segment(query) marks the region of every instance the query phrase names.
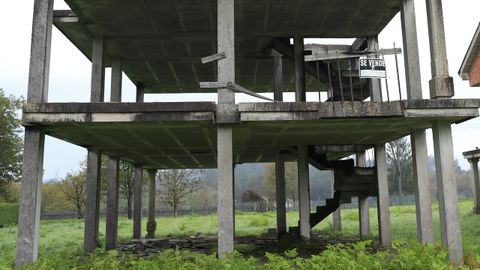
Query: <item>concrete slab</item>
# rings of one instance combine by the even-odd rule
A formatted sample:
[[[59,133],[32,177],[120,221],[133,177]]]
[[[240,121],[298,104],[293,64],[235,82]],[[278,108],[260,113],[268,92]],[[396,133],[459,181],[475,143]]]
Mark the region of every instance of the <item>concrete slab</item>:
[[[198,88],[198,81],[212,81],[217,77],[214,63],[202,65],[199,58],[222,52],[216,52],[216,20],[217,16],[216,1],[190,1],[186,0],[170,1],[98,1],[94,4],[87,0],[66,0],[67,3],[75,13],[62,11],[56,14],[54,22],[56,27],[82,51],[90,59],[91,36],[105,36],[106,40],[107,63],[116,58],[123,59],[124,72],[134,83],[141,82],[145,85],[145,93],[162,92],[206,92]],[[235,2],[236,43],[238,59],[236,77],[239,84],[257,91],[272,91],[271,75],[272,65],[270,53],[263,50],[270,46],[274,38],[301,36],[307,37],[364,37],[377,35],[401,9],[402,0],[338,0],[333,2],[326,0],[291,0],[273,1],[244,0]],[[318,91],[320,84],[309,74],[306,79],[308,91]],[[289,79],[294,76],[293,62],[285,61],[284,70]],[[286,79],[285,91],[294,91],[294,83]]]

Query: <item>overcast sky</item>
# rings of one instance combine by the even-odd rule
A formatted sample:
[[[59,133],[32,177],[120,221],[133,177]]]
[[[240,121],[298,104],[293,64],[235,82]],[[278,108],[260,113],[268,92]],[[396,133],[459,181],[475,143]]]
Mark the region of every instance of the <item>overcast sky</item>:
[[[33,9],[33,0],[25,0],[7,1],[0,1],[0,86],[6,93],[16,96],[27,96],[28,70],[30,52],[31,24]],[[49,97],[49,102],[89,102],[90,88],[91,64],[58,30],[53,28]],[[450,73],[455,80],[455,98],[480,98],[480,88],[470,88],[467,82],[461,81],[457,73],[480,19],[479,13],[480,7],[480,0],[443,0],[444,8],[445,25]],[[78,168],[79,162],[86,158],[86,150],[47,136],[45,148],[44,179],[61,178],[67,173]],[[480,145],[480,119],[476,119],[453,126],[453,134],[455,158],[459,160],[462,167],[467,169],[468,163],[463,158],[461,153]],[[424,98],[429,98],[428,81],[431,77],[430,70],[430,60],[425,6],[425,0],[416,0],[417,22],[419,40],[422,75],[423,94]],[[380,35],[380,48],[391,48],[394,42],[401,48],[402,41],[399,15],[398,14]],[[179,95],[154,95],[146,97],[146,101],[171,101],[188,99],[193,101],[198,100],[215,100],[215,95],[191,95],[187,97]],[[124,76],[123,101],[135,101],[135,90],[133,84]],[[433,148],[431,132],[427,132],[429,153],[433,155]],[[55,1],[55,9],[68,9],[67,5],[62,1]],[[106,97],[109,97],[109,69],[106,73]],[[387,63],[389,70],[394,70],[392,64],[393,58],[389,58]],[[310,93],[307,97],[314,101],[318,94]],[[394,76],[391,71],[389,78],[392,84],[396,84]],[[287,101],[293,100],[293,95],[289,94],[286,98]],[[239,101],[252,100],[249,98],[239,97]],[[400,65],[403,66],[403,57],[400,57]],[[402,73],[402,87],[404,84],[404,77]],[[351,42],[343,40],[334,42]],[[308,42],[321,42],[316,40]]]

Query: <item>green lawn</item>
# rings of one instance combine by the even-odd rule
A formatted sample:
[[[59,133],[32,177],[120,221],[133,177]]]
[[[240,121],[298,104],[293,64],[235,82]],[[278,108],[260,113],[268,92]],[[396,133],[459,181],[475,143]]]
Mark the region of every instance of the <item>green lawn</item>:
[[[83,240],[83,220],[64,220],[60,221],[41,221],[39,256],[42,261],[54,256],[62,258],[62,254],[69,257],[76,256],[81,257]],[[217,230],[217,220],[215,215],[207,216],[192,216],[157,218],[157,233],[158,237],[193,235],[215,235]],[[480,256],[480,216],[471,214],[472,201],[462,201],[460,205],[462,232],[465,255]],[[391,218],[393,237],[394,241],[407,242],[412,239],[416,239],[415,206],[402,206],[400,207],[391,207]],[[268,228],[275,228],[275,212],[261,214],[253,213],[236,213],[236,236],[255,236],[266,232]],[[15,244],[17,231],[16,227],[0,228],[0,269],[9,268],[13,265],[15,250]],[[342,235],[356,235],[358,231],[358,213],[356,209],[343,209],[342,214]],[[132,233],[132,221],[122,218],[119,222],[119,236],[121,241],[129,240]],[[325,233],[330,233],[331,219],[330,217],[315,228],[316,231],[320,230]],[[376,209],[372,208],[370,214],[373,238],[377,232]],[[438,219],[438,208],[434,205],[435,239],[440,239]],[[298,219],[298,214],[291,211],[288,215],[289,226],[294,226]],[[105,228],[105,221],[101,219],[100,228],[100,238],[103,243]],[[146,220],[143,220],[143,228],[146,228]]]

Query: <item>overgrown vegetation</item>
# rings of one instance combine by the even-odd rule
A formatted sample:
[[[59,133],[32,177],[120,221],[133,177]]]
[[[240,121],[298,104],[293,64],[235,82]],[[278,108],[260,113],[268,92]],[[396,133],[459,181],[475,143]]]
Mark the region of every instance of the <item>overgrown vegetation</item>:
[[[238,254],[224,260],[217,261],[215,257],[188,252],[170,251],[154,257],[138,259],[124,253],[100,251],[90,256],[82,256],[83,230],[83,220],[42,221],[41,225],[39,255],[40,261],[28,269],[191,269],[360,269],[449,269],[449,263],[444,250],[437,246],[419,246],[411,239],[416,239],[415,206],[396,206],[391,208],[391,215],[393,238],[397,242],[391,250],[379,250],[368,243],[361,243],[350,246],[332,246],[328,250],[309,258],[301,258],[292,251],[281,255],[267,254],[263,258],[251,259],[242,257]],[[217,233],[217,219],[215,215],[199,216],[163,217],[157,219],[157,237],[178,236],[213,235]],[[474,269],[479,267],[480,245],[480,216],[471,214],[472,201],[462,201],[460,205],[461,220],[464,249],[468,265]],[[275,228],[275,213],[269,212],[260,214],[239,212],[236,216],[236,236],[257,236],[266,232],[268,228]],[[0,228],[0,268],[10,269],[13,265],[16,236],[16,227]],[[341,235],[356,235],[358,231],[358,213],[356,209],[344,209],[342,213],[343,226]],[[119,220],[119,235],[121,241],[126,241],[132,237],[132,222],[125,218]],[[314,231],[333,237],[340,236],[331,232],[331,220],[325,220]],[[376,239],[377,226],[375,209],[371,208],[370,212],[372,231],[372,239]],[[434,205],[435,238],[440,240],[438,217],[438,207]],[[298,221],[298,212],[288,212],[288,225],[292,226]],[[105,223],[103,219],[100,224],[100,242],[104,242]],[[142,225],[146,226],[146,219]]]

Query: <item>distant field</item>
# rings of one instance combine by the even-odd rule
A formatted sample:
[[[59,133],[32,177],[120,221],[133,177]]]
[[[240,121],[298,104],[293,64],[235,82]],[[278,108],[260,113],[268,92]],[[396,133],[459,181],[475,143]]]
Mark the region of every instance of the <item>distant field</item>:
[[[57,220],[53,221],[42,221],[41,226],[39,256],[41,261],[33,267],[39,269],[47,269],[52,266],[47,263],[50,259],[65,257],[81,257],[81,250],[83,242],[83,220]],[[195,235],[215,235],[217,230],[217,219],[215,215],[207,216],[190,216],[157,218],[157,237]],[[462,201],[460,207],[463,241],[465,254],[480,258],[480,216],[471,215],[472,201]],[[394,241],[405,243],[412,239],[416,239],[415,206],[398,206],[391,208],[391,218],[393,237]],[[275,228],[275,213],[236,213],[236,236],[256,236],[265,233],[268,228]],[[0,269],[13,266],[17,228],[13,227],[0,228]],[[342,210],[342,235],[356,235],[358,231],[358,212],[354,209]],[[120,242],[130,239],[132,232],[132,221],[122,218],[119,222],[119,230]],[[321,231],[334,237],[331,232],[331,217],[315,228],[316,231]],[[370,212],[373,240],[377,232],[376,209],[372,208]],[[295,212],[288,212],[288,226],[294,226],[297,222],[299,215]],[[439,240],[438,208],[434,205],[435,237]],[[101,219],[100,228],[100,239],[104,243],[105,221]],[[105,265],[94,268],[113,268]],[[112,254],[99,256],[106,259]],[[146,220],[143,220],[143,228],[146,228]],[[45,263],[44,268],[41,262]]]

